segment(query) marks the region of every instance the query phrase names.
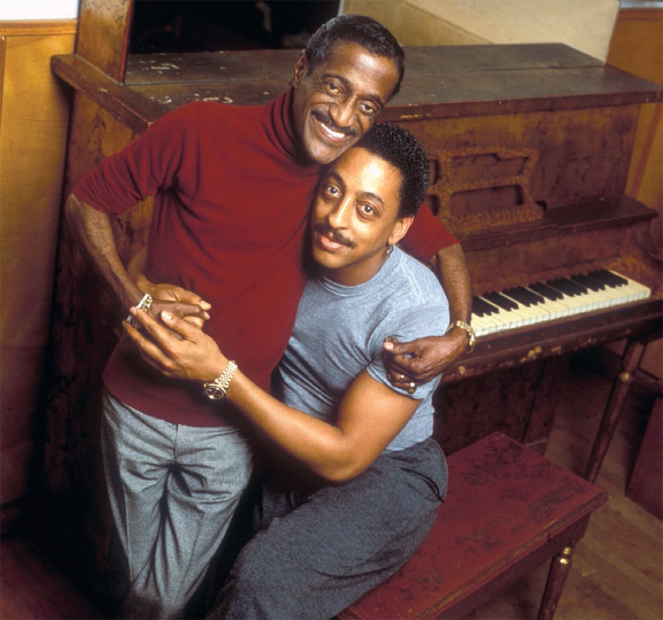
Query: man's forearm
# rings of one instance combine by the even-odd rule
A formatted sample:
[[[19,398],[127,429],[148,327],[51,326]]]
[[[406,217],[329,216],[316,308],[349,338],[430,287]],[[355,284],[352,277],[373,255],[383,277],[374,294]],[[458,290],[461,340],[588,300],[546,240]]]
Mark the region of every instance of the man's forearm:
[[[470,324],[471,317],[471,305],[472,299],[471,282],[464,255],[459,243],[439,251],[433,259],[433,265],[437,275],[443,287],[449,303],[450,321],[460,320]]]
[[[89,254],[103,279],[107,285],[117,296],[123,306],[127,308],[135,304],[142,298],[143,294],[131,279],[119,258],[108,215],[94,209],[72,194],[67,201],[65,209],[68,221],[76,232],[78,238]]]

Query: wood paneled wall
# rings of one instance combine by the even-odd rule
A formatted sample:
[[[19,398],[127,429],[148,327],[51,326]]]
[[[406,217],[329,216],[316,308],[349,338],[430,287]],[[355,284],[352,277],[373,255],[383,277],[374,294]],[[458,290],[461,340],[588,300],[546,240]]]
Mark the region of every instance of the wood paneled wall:
[[[607,62],[622,69],[658,84],[663,84],[663,8],[626,8],[620,10],[611,41]],[[626,190],[628,195],[663,213],[663,106],[658,103],[642,105]],[[642,369],[659,378],[663,378],[663,340],[659,339],[648,345],[641,365]],[[663,214],[652,222],[650,229],[652,245],[663,255]],[[616,349],[621,350],[619,344]]]
[[[612,30],[619,7],[619,0],[557,0],[545,2],[528,0],[507,0],[491,1],[461,0],[343,0],[342,12],[370,15],[388,27],[401,44],[410,46],[433,45],[462,45],[491,43],[502,44],[552,42],[562,42],[595,58],[605,60]]]
[[[607,62],[622,69],[663,86],[663,8],[657,9],[621,9],[612,38]],[[626,190],[628,195],[659,211],[663,211],[663,138],[662,105],[658,103],[643,106]],[[656,226],[655,236],[659,244],[663,244],[661,237],[663,226],[659,216]]]
[[[44,388],[44,363],[50,317],[55,256],[62,197],[62,182],[66,151],[69,113],[69,93],[50,71],[51,55],[73,52],[76,34],[77,20],[52,20],[48,21],[0,21],[0,293],[1,297],[0,312],[0,528],[3,533],[9,530],[20,512],[29,488],[29,481],[36,453],[35,441],[42,433],[36,424],[39,404]]]

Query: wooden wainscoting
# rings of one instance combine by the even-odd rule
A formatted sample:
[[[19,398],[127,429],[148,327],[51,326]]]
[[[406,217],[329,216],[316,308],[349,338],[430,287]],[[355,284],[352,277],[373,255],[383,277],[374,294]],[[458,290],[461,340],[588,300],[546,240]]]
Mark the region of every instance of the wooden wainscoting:
[[[0,21],[0,281],[2,301],[0,323],[0,524],[1,532],[7,531],[20,513],[29,485],[29,473],[37,453],[34,446],[35,424],[40,392],[43,387],[43,365],[50,317],[54,263],[62,197],[62,186],[69,118],[69,92],[50,71],[51,55],[73,52],[77,20],[52,20],[46,21]]]

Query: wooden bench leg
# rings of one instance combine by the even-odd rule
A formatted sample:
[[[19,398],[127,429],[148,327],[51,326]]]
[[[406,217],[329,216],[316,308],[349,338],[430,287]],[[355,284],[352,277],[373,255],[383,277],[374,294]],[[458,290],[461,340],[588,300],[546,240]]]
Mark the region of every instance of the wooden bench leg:
[[[570,546],[565,548],[552,559],[537,619],[542,620],[551,620],[553,617],[571,567],[572,559],[572,555],[575,548]]]

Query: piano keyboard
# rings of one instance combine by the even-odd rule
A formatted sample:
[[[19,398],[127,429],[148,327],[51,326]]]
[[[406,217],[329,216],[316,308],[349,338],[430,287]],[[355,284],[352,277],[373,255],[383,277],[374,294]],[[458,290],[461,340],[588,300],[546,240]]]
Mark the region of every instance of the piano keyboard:
[[[615,272],[604,270],[598,270],[588,274],[578,275],[568,278],[560,278],[507,289],[503,291],[489,293],[482,296],[473,296],[472,311],[472,324],[478,337],[509,330],[627,303],[650,297],[650,289]]]

